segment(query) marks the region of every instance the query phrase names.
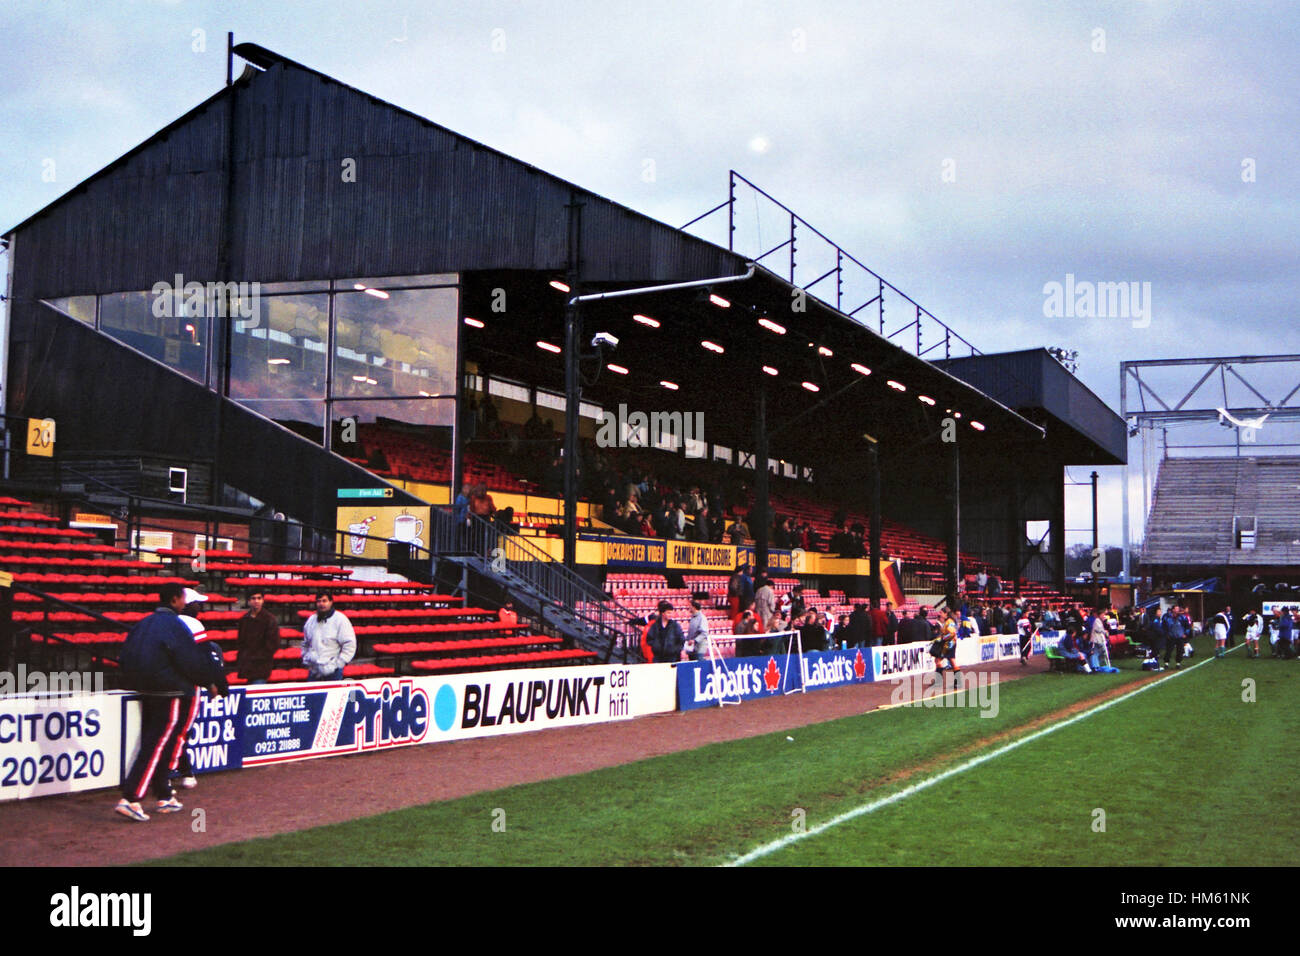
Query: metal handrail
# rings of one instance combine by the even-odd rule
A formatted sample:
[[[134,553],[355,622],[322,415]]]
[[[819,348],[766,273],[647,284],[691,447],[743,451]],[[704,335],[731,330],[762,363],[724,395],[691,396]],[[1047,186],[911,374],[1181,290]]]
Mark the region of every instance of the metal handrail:
[[[617,645],[622,644],[624,660],[637,646],[637,615],[522,536],[503,526],[473,514],[467,514],[462,522],[455,519],[452,507],[440,506],[432,509],[430,548],[435,555],[472,555],[500,571],[508,571],[556,610],[569,614],[607,641],[606,660],[612,656]]]

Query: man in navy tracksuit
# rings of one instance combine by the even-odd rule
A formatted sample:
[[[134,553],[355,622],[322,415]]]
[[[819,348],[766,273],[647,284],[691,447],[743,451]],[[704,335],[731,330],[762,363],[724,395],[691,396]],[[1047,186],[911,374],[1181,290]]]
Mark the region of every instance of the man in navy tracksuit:
[[[196,643],[190,629],[178,616],[185,606],[184,590],[180,584],[167,584],[160,591],[160,608],[137,623],[127,636],[119,660],[126,685],[141,692],[142,724],[140,750],[122,787],[122,797],[114,812],[139,823],[150,819],[139,803],[152,783],[158,813],[173,813],[183,808],[175,797],[169,779],[168,745],[180,728],[182,703],[187,703],[196,686],[215,687],[223,694],[229,692],[220,658]]]

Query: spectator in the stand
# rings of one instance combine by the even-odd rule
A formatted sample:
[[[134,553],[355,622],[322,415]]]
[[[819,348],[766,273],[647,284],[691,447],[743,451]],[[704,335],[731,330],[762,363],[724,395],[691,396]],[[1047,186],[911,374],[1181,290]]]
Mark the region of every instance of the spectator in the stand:
[[[810,610],[800,619],[801,623],[797,626],[800,633],[802,648],[805,652],[826,650],[827,644],[827,632],[821,622],[820,615],[816,610]]]
[[[698,543],[710,543],[713,536],[713,530],[707,506],[702,506],[696,514],[693,529],[692,540]]]
[[[780,549],[789,549],[794,546],[791,539],[790,528],[790,519],[778,519],[773,530],[771,543],[773,547]]]
[[[852,540],[850,535],[843,520],[838,523],[836,532],[831,537],[828,546],[830,553],[847,556],[852,547]]]
[[[452,504],[452,521],[458,528],[463,526],[467,523],[473,492],[473,486],[468,482],[464,482],[458,495]]]
[[[671,535],[673,540],[686,540],[686,514],[681,500],[679,499],[674,502],[671,515],[670,523]]]
[[[355,656],[357,648],[355,632],[349,619],[342,612],[335,610],[332,596],[325,592],[318,592],[316,596],[316,613],[308,617],[305,623],[302,647],[302,662],[307,669],[309,681],[341,680],[344,675],[344,668]]]
[[[884,644],[889,634],[889,622],[887,613],[879,607],[878,601],[873,600],[872,606],[868,612],[871,631],[871,645],[878,646]]]
[[[820,536],[816,530],[810,523],[805,523],[806,539],[805,550],[811,552],[821,552],[822,548],[822,542]]]
[[[678,623],[671,619],[672,605],[667,601],[660,601],[657,607],[658,612],[648,623],[643,631],[641,648],[644,661],[657,663],[680,661],[685,638]]]
[[[886,608],[887,630],[885,643],[893,645],[898,643],[898,633],[900,625],[900,621],[894,610],[894,605],[892,601],[886,601]]]
[[[732,545],[744,545],[751,535],[747,525],[742,518],[738,517],[728,530],[728,536]]]
[[[686,638],[687,646],[693,660],[702,660],[708,658],[709,626],[700,601],[693,598],[690,602],[692,615],[688,623]]]
[[[932,639],[929,626],[924,615],[924,609],[918,607],[911,617],[906,618],[900,623],[898,637],[900,643],[906,644],[926,642]]]
[[[601,498],[601,510],[602,520],[609,524],[613,524],[612,517],[617,513],[618,507],[618,501],[615,489],[612,484],[607,484]]]
[[[848,629],[848,639],[850,646],[859,648],[870,646],[873,636],[871,619],[864,604],[856,603],[849,618]]]
[[[1055,603],[1047,607],[1043,612],[1041,621],[1043,629],[1050,630],[1058,630],[1061,625],[1061,618],[1056,608]]]
[[[237,626],[237,648],[236,671],[249,685],[266,683],[272,671],[274,655],[281,645],[279,624],[274,615],[264,607],[265,594],[261,589],[249,591],[247,598],[247,611],[239,620]]]
[[[790,591],[792,619],[797,618],[802,618],[808,609],[802,586],[796,586]]]
[[[1001,595],[1002,589],[1002,584],[998,575],[995,573],[989,576],[988,587],[988,593],[992,596],[996,597]]]
[[[491,520],[496,512],[496,507],[491,496],[487,491],[484,483],[476,484],[471,492],[470,509],[471,513],[486,520]]]
[[[856,523],[852,526],[849,546],[845,556],[850,558],[859,559],[866,557],[865,529],[861,523]]]
[[[762,652],[763,639],[759,637],[750,637],[750,635],[759,635],[758,623],[752,610],[745,610],[741,615],[739,620],[734,627],[733,632],[737,637],[736,656],[756,656]]]
[[[756,599],[756,587],[754,578],[752,574],[753,570],[750,565],[746,564],[741,567],[738,585],[739,589],[739,609],[742,613],[747,610],[752,610]]]
[[[755,595],[754,610],[762,632],[767,633],[773,630],[773,626],[776,620],[776,598],[772,583],[766,576],[761,576],[756,580],[757,587]]]
[[[986,594],[988,590],[988,585],[989,579],[985,570],[981,568],[976,575],[976,583],[979,594]]]

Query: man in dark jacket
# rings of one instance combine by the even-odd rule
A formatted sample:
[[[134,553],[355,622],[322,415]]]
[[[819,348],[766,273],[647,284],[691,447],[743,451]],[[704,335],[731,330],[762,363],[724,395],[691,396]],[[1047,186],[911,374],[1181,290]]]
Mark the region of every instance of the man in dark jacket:
[[[670,619],[672,604],[666,600],[658,603],[658,614],[647,624],[642,637],[642,654],[645,662],[679,662],[685,642],[685,637],[678,623]]]
[[[135,822],[146,822],[149,818],[139,803],[152,782],[158,813],[173,813],[183,808],[175,797],[169,779],[169,762],[163,754],[180,724],[182,699],[192,694],[195,686],[210,687],[210,693],[229,691],[219,656],[196,644],[190,629],[178,616],[185,606],[184,590],[180,584],[166,584],[159,591],[160,608],[134,625],[126,639],[119,660],[125,685],[141,692],[142,724],[140,750],[122,786],[122,797],[114,811]]]
[[[849,647],[869,647],[872,637],[872,630],[871,621],[865,605],[859,603],[855,605],[849,619],[848,632]]]
[[[265,684],[272,671],[274,655],[281,645],[279,621],[264,607],[264,592],[256,590],[248,593],[248,612],[239,619],[237,627],[237,655],[236,668],[238,675],[251,684]]]
[[[932,640],[931,632],[921,608],[917,608],[912,617],[904,619],[899,626],[899,643],[906,644],[928,642]]]

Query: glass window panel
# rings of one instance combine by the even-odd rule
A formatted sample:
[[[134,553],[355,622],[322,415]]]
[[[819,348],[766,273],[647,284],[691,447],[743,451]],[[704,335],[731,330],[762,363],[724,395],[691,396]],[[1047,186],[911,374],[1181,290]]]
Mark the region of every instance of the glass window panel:
[[[325,402],[320,400],[315,401],[304,399],[239,399],[241,404],[283,426],[318,445],[324,445],[323,425],[325,410]]]
[[[255,400],[304,399],[317,400],[325,397],[326,361],[326,339],[328,324],[328,295],[297,295],[293,296],[262,296],[258,311],[251,319],[233,321],[231,365],[231,398],[252,405]],[[315,418],[318,430],[322,417]]]
[[[102,296],[100,303],[100,321],[102,331],[201,383],[206,382],[208,327],[206,295],[179,303],[170,295],[155,296],[150,292],[122,292]]]
[[[373,296],[367,292],[342,292],[335,295],[336,316],[334,398],[454,395],[456,380],[456,355],[458,292],[455,288],[415,290],[398,290]]]
[[[732,450],[726,446],[715,445],[714,450],[713,457],[715,461],[722,461],[731,464],[733,459]]]
[[[42,300],[62,312],[86,324],[93,326],[95,322],[96,296],[90,295],[88,296],[77,296],[46,300]]]
[[[332,403],[332,447],[335,452],[383,475],[432,483],[448,483],[450,475],[452,427],[455,403],[450,399],[427,400],[339,401]]]

